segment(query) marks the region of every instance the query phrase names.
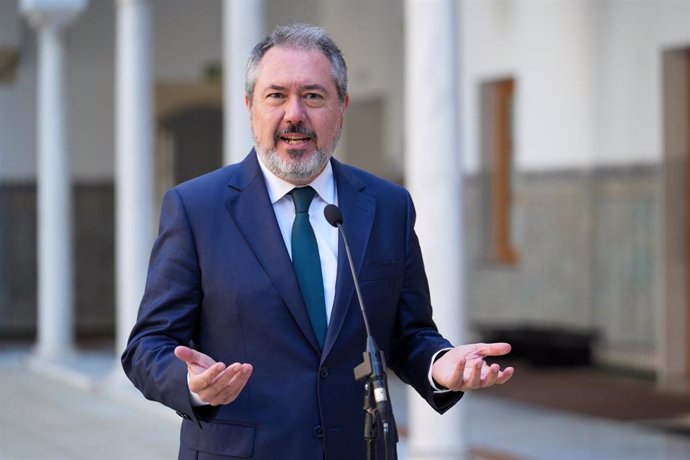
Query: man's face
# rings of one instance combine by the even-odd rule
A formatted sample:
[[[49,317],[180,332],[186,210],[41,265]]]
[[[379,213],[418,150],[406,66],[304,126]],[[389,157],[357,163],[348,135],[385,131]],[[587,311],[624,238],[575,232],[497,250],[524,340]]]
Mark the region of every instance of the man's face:
[[[280,178],[296,185],[305,185],[321,173],[332,155],[341,132],[344,114],[349,102],[347,95],[342,104],[338,98],[337,89],[331,71],[331,63],[320,50],[303,50],[279,47],[273,47],[267,51],[259,64],[252,102],[245,96],[245,101],[250,113],[252,131],[257,152],[270,171]]]

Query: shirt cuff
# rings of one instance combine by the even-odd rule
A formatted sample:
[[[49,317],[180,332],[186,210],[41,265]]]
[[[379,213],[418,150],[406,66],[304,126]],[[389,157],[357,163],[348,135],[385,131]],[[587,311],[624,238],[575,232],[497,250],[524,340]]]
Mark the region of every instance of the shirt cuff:
[[[436,382],[434,380],[432,376],[432,371],[433,365],[436,361],[438,359],[453,348],[445,348],[436,352],[433,356],[429,367],[428,376],[428,380],[433,390],[433,394],[438,394],[450,392],[451,390],[442,386]]]

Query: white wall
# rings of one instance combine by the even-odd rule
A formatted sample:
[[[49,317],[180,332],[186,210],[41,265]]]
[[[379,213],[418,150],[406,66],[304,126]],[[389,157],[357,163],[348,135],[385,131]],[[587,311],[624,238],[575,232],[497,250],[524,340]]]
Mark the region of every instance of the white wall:
[[[79,179],[112,179],[114,167],[114,138],[115,36],[116,14],[114,1],[91,0],[86,13],[71,30],[70,51],[74,65],[70,70],[70,123],[73,175]],[[151,22],[154,82],[187,81],[200,81],[207,65],[221,60],[222,40],[222,0],[206,0],[202,2],[194,2],[186,0],[151,0]]]
[[[68,143],[73,178],[77,180],[112,180],[114,172],[114,99],[115,23],[115,0],[91,0],[82,15],[65,32],[65,54],[67,79]],[[184,0],[151,0],[154,67],[155,78],[159,81],[200,81],[205,68],[210,62],[220,62],[222,43],[222,0],[206,0],[199,2]],[[34,31],[28,30],[22,40],[22,54],[17,81],[9,84],[0,83],[0,180],[34,178],[36,174],[36,99],[36,53]],[[15,7],[13,15],[0,15],[0,28],[18,19]]]
[[[594,66],[596,77],[597,163],[606,164],[641,163],[660,163],[663,157],[662,82],[662,52],[668,48],[690,47],[690,0],[629,1],[617,0],[600,5],[597,38],[597,60]]]
[[[0,82],[0,180],[11,178],[17,180],[30,179],[35,176],[36,148],[35,128],[36,98],[35,100],[36,84],[34,72],[35,48],[33,34],[25,29],[17,12],[17,7],[12,1],[0,1],[2,5],[0,12],[1,46],[18,47],[20,57],[15,80],[10,82]]]
[[[152,19],[153,24],[154,70],[157,79],[164,81],[198,81],[202,78],[205,67],[210,63],[221,63],[222,55],[222,0],[153,0]]]
[[[522,170],[542,170],[566,168],[586,168],[594,165],[660,162],[662,149],[661,84],[661,51],[670,47],[690,46],[690,0],[520,0],[508,2],[499,0],[464,0],[462,4],[461,36],[463,84],[462,99],[465,166],[468,171],[476,171],[479,160],[478,120],[479,86],[482,81],[513,75],[516,79],[516,164]]]
[[[593,147],[592,140],[593,123],[592,90],[592,26],[591,1],[538,1],[526,0],[519,3],[520,8],[517,20],[518,47],[517,112],[516,164],[519,169],[556,169],[564,167],[586,167],[591,164]]]
[[[87,8],[78,19],[64,30],[67,122],[68,135],[67,139],[72,172],[75,178],[97,179],[101,177],[113,177],[113,93],[114,27],[113,2],[90,1]],[[36,113],[36,54],[36,33],[17,12],[17,2],[13,2],[15,6],[10,15],[0,16],[0,27],[4,27],[4,21],[18,21],[22,24],[20,66],[16,81],[0,85],[0,180],[34,180],[36,175],[37,124]]]
[[[512,76],[516,79],[515,98],[515,158],[517,166],[522,169],[550,169],[568,166],[585,166],[591,162],[592,138],[591,78],[590,73],[592,46],[591,38],[592,16],[589,2],[569,1],[528,0],[509,2],[499,0],[479,1],[467,0],[462,3],[461,20],[461,50],[463,126],[465,166],[468,171],[476,171],[479,165],[479,100],[480,84],[485,81]]]
[[[480,86],[483,81],[515,76],[517,69],[516,19],[517,15],[515,3],[495,0],[485,1],[462,1],[460,9],[459,38],[461,83],[460,96],[461,113],[460,122],[462,152],[465,168],[470,172],[477,172],[480,164]]]
[[[86,10],[67,31],[66,42],[66,58],[69,64],[65,66],[67,74],[68,113],[67,124],[69,130],[68,147],[70,154],[72,175],[75,180],[112,180],[114,167],[114,118],[115,104],[114,100],[115,22],[115,1],[99,1],[90,0]]]
[[[461,43],[462,109],[461,131],[466,170],[478,169],[478,99],[480,82],[513,74],[517,82],[517,111],[516,162],[521,169],[539,170],[637,162],[659,162],[661,158],[661,52],[669,48],[690,45],[690,0],[514,0],[462,0],[459,33]],[[277,24],[289,12],[288,20],[321,21],[344,50],[350,67],[352,98],[383,97],[386,102],[384,153],[392,164],[402,163],[404,25],[400,0],[267,0],[267,17]],[[68,122],[73,176],[81,181],[113,178],[114,133],[114,58],[115,0],[91,0],[85,13],[67,30]],[[221,59],[222,0],[152,0],[155,78],[166,81],[199,81],[207,64]],[[9,0],[4,0],[0,23],[1,30],[17,30],[22,54],[16,82],[0,84],[0,179],[34,178],[36,166],[35,109],[35,40],[32,31],[21,32],[15,8],[7,8]]]
[[[263,0],[264,2],[266,33],[270,32],[275,26],[284,24],[297,22],[301,23],[320,24],[322,16],[322,6],[327,0]]]
[[[384,114],[383,153],[390,166],[392,174],[402,176],[403,170],[403,143],[404,101],[402,96],[404,91],[403,68],[404,50],[403,45],[404,33],[403,2],[399,0],[324,0],[322,7],[322,24],[328,31],[344,53],[348,65],[349,75],[349,90],[352,101],[382,98],[384,102]]]

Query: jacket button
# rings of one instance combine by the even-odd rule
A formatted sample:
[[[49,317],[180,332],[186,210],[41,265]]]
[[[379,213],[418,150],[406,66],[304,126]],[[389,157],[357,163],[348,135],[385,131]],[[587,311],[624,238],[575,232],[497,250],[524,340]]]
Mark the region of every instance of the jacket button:
[[[329,371],[328,367],[324,366],[320,369],[319,374],[321,378],[324,378],[328,377],[329,373]]]
[[[323,438],[324,434],[322,426],[317,426],[313,428],[313,435],[317,438]]]

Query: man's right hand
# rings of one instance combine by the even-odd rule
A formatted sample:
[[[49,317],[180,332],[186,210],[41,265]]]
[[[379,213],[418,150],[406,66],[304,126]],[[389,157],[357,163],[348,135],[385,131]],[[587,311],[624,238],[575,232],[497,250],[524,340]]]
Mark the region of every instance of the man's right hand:
[[[205,354],[184,346],[175,347],[175,356],[187,364],[189,390],[197,395],[200,400],[207,404],[215,406],[227,404],[235,400],[243,389],[252,373],[252,365],[245,363],[234,363],[228,366],[221,362],[217,362]]]

